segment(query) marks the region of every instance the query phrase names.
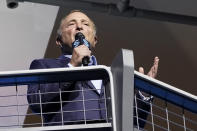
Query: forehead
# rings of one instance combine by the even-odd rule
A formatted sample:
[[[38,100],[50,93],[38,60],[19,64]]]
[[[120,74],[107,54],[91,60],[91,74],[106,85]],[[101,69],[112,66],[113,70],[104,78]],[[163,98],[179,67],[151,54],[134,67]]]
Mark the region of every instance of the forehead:
[[[74,12],[65,17],[65,19],[61,22],[65,24],[69,22],[74,20],[75,21],[80,20],[84,20],[90,22],[91,22],[91,21],[88,16],[81,12]]]

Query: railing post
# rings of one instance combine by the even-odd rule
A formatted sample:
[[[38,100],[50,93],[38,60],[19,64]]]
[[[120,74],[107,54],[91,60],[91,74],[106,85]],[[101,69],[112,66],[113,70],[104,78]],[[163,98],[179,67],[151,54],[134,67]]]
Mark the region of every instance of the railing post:
[[[112,63],[111,68],[112,73],[113,75],[115,99],[116,115],[116,122],[115,122],[117,129],[117,131],[133,131],[133,108],[134,88],[134,66],[133,53],[131,50],[121,49],[121,50],[117,55]]]

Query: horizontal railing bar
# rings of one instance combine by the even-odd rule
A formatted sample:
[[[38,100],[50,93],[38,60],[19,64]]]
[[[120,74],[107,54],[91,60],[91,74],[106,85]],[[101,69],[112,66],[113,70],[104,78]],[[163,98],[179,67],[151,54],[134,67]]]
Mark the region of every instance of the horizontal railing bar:
[[[20,124],[20,126],[30,126],[37,125],[41,125],[41,123],[34,123],[32,124]],[[86,122],[97,121],[103,121],[106,119],[94,119],[90,120],[86,120]],[[44,124],[58,124],[60,123],[63,124],[61,123],[63,121],[57,121],[59,122],[49,122]],[[68,123],[71,122],[83,122],[85,121],[83,120],[79,120],[75,121],[64,121],[63,122],[67,123],[66,122]],[[108,123],[107,121],[106,123]],[[84,124],[85,124],[86,123],[84,123]]]
[[[102,65],[98,65],[96,66],[90,66],[78,67],[62,68],[58,68],[42,69],[26,70],[9,71],[1,71],[0,73],[0,77],[13,77],[17,76],[32,75],[48,74],[54,73],[57,74],[55,73],[68,72],[77,72],[75,71],[79,72],[77,71],[81,72],[80,71],[84,72],[85,71],[89,71],[93,70],[93,71],[97,70],[95,71],[100,71],[104,69],[107,70],[111,69],[110,68],[106,66]]]
[[[168,84],[153,78],[138,72],[139,71],[134,71],[135,73],[135,77],[140,78],[151,83],[156,85],[160,87],[158,88],[163,88],[169,91],[171,91],[175,93],[177,93],[186,97],[190,99],[192,99],[196,101],[197,103],[197,96],[182,90]]]
[[[95,124],[86,124],[70,125],[58,126],[42,127],[34,127],[22,128],[18,128],[4,129],[0,129],[0,131],[14,131],[12,130],[17,131],[39,131],[37,130],[47,131],[52,130],[50,131],[61,130],[76,129],[81,129],[96,128],[110,128],[112,127],[111,123],[99,123]]]
[[[77,102],[82,102],[93,101],[106,100],[111,100],[107,98],[103,98],[101,99],[90,99],[80,100],[66,101],[52,102],[42,102],[42,105],[47,104],[55,104],[66,103],[70,103],[74,102],[72,103]],[[34,105],[39,104],[41,103],[32,103],[28,105]]]
[[[84,112],[84,110],[73,110],[71,111],[64,111],[60,112],[62,111],[58,112],[50,112],[44,113],[42,112],[43,115],[52,114],[63,113],[61,112],[65,113],[69,113],[80,112]],[[30,115],[30,114],[22,115],[18,114],[16,115],[4,115],[0,116],[1,117],[11,117],[24,116]],[[102,108],[98,109],[87,109],[85,110],[86,112],[91,111],[97,111],[108,110],[105,108]],[[32,114],[37,115],[41,115],[41,113],[32,113]]]
[[[98,121],[105,121],[105,119],[90,119],[92,120],[83,120],[69,121],[63,121],[65,123],[70,123],[74,122],[72,123],[76,122],[76,124],[80,122],[84,122],[84,124],[83,123],[79,125],[84,125],[85,125],[85,121],[87,122]],[[0,127],[13,127],[28,126],[41,125],[41,123],[34,123],[32,124],[16,124],[18,125],[15,124],[3,126],[0,125]],[[57,122],[52,122],[42,123],[45,124],[50,124],[48,125],[53,124],[60,124],[62,121],[55,121]],[[102,122],[105,123],[109,123],[107,122]]]
[[[36,95],[40,94],[38,95],[43,94],[57,94],[61,93],[58,91],[56,92],[51,92],[37,93],[25,94],[21,94],[7,95],[0,95],[0,99],[2,97],[16,97],[17,96],[18,97],[30,95]],[[85,90],[80,90],[66,91],[60,91],[63,93],[75,92],[79,92],[83,91],[84,92],[89,91],[93,91],[102,90],[100,89],[87,89]],[[46,83],[49,84],[51,83]]]
[[[0,72],[0,86],[12,86],[17,84],[18,85],[24,85],[36,83],[40,83],[40,84],[44,83],[48,83],[52,82],[52,83],[56,82],[69,81],[79,81],[88,80],[105,79],[109,78],[109,75],[111,72],[109,67],[101,65],[97,65],[99,66],[78,67],[68,68],[62,68],[42,69],[29,70],[11,71],[6,71]],[[65,74],[66,72],[66,76]]]
[[[108,98],[101,98],[99,99],[90,99],[80,100],[66,101],[51,102],[42,102],[42,105],[47,104],[55,104],[66,103],[70,103],[74,102],[72,103],[77,102],[85,102],[92,101],[107,100],[111,100]],[[25,106],[38,105],[40,105],[40,103],[32,103],[30,104],[21,104],[7,105],[1,106],[0,104],[0,108],[9,107]]]
[[[70,93],[77,92],[83,92],[81,91],[85,92],[92,91],[97,91],[97,90],[97,89],[85,89],[87,90],[80,90],[66,91],[62,91],[61,92],[62,93],[69,93],[72,92]],[[27,94],[25,95],[31,95],[29,96],[34,95],[41,95],[54,94],[59,94],[60,92],[61,91],[59,91],[55,92],[45,92],[41,93],[43,92],[39,93],[35,93]],[[98,89],[99,91],[100,90],[102,89]],[[19,96],[19,95],[18,94],[18,96]],[[0,97],[1,97],[1,96],[0,95]]]
[[[184,91],[172,86],[158,80],[152,78],[136,71],[135,70],[134,84],[135,88],[136,88],[150,94],[154,96],[156,96],[166,101],[174,104],[188,110],[192,112],[197,113],[197,96],[196,96]]]

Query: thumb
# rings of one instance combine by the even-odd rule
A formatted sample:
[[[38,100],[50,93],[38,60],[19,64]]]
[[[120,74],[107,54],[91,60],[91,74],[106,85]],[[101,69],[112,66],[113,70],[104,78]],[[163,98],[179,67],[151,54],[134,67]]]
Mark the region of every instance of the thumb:
[[[143,67],[139,67],[139,72],[143,74],[144,74],[144,70]]]

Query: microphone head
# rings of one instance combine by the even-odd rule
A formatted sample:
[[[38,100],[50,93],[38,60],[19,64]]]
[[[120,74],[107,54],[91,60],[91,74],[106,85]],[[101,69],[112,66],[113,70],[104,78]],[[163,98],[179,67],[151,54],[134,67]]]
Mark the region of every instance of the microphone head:
[[[84,39],[85,39],[85,37],[81,32],[77,32],[79,33],[76,33],[75,38],[75,40]]]

